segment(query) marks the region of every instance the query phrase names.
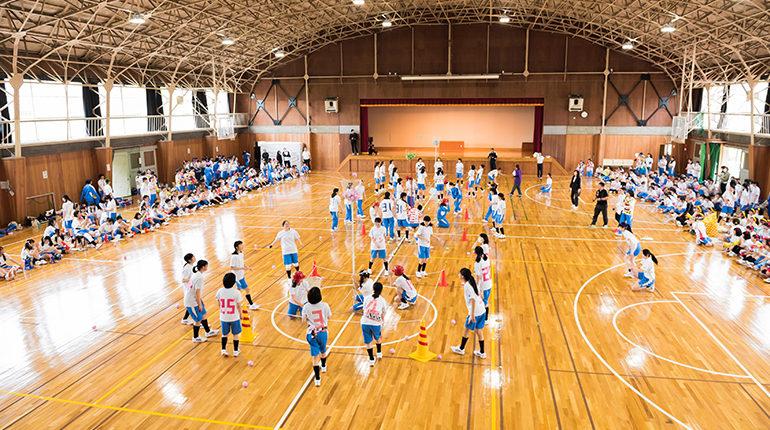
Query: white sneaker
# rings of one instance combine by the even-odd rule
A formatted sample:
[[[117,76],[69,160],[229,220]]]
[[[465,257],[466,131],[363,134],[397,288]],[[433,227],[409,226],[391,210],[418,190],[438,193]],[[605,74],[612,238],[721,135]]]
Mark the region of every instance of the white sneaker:
[[[627,272],[622,275],[625,277],[630,278],[634,278],[634,276],[631,272]]]
[[[214,336],[219,333],[219,330],[217,329],[213,329],[205,333],[206,338],[207,337],[211,337]]]
[[[376,359],[370,359],[369,362],[370,367],[374,367],[376,363]]]
[[[477,350],[475,350],[474,353],[477,357],[484,359],[486,358],[486,353],[483,353]]]
[[[458,346],[450,346],[451,351],[455,353],[460,355],[464,355],[465,353],[464,349],[462,349]]]
[[[182,319],[181,322],[184,325],[192,325],[193,323],[193,321],[189,319]]]
[[[314,382],[316,387],[320,387],[321,383],[321,380],[319,379],[314,379]]]
[[[399,311],[400,310],[408,309],[409,308],[409,304],[407,303],[401,303],[398,307]]]
[[[101,248],[102,244],[103,243],[100,243],[95,246],[95,250],[97,250]]]
[[[226,349],[222,349],[221,351],[221,355],[224,357],[227,357],[228,355],[228,353]]]
[[[238,349],[239,350],[234,350],[233,352],[233,356],[236,357],[240,355],[241,351]]]
[[[654,284],[649,287],[648,288],[650,293],[653,293],[655,291],[655,287]]]
[[[321,371],[322,373],[326,373],[327,371],[327,367],[325,366],[321,366]]]
[[[261,307],[257,304],[255,303],[249,306],[250,311],[251,310],[257,310]]]
[[[764,280],[765,283],[769,283],[770,285],[770,277],[766,278]]]
[[[192,339],[192,342],[195,343],[205,342],[208,340],[204,337],[199,336],[197,337]]]
[[[382,352],[377,352],[376,355],[377,358],[380,359],[383,357],[383,356]]]

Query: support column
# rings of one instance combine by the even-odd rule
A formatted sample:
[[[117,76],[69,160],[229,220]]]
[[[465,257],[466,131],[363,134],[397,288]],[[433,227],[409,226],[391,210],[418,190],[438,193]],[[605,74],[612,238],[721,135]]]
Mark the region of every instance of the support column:
[[[609,68],[609,59],[610,51],[607,47],[605,57],[604,81],[603,90],[602,112],[601,123],[601,128],[598,145],[598,150],[596,155],[597,163],[603,164],[604,154],[604,148],[606,141],[605,127],[606,119],[606,109],[608,86],[608,77],[610,73]]]
[[[753,77],[749,77],[748,83],[750,88],[749,94],[750,98],[750,119],[751,123],[750,136],[750,145],[755,146],[755,88],[757,83]]]
[[[105,103],[106,103],[105,110],[106,111],[105,118],[105,148],[110,148],[111,144],[111,91],[114,86],[114,78],[109,78],[103,85],[106,94]]]
[[[175,90],[175,83],[172,81],[167,88],[169,92],[168,120],[167,123],[167,141],[170,142],[172,141],[172,131],[171,124],[173,104],[173,94]]]
[[[9,81],[14,91],[13,101],[14,121],[14,158],[22,158],[21,138],[20,115],[20,89],[23,83],[23,73],[15,73],[10,79]]]

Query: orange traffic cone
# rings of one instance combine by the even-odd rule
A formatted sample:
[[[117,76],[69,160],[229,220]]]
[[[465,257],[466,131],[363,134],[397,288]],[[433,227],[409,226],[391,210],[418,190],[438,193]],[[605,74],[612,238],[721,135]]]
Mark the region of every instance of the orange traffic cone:
[[[465,228],[464,227],[462,236],[461,241],[468,241],[467,236],[467,232]]]
[[[110,241],[109,236],[105,235],[104,239],[104,243],[109,243]]]
[[[445,269],[442,269],[440,276],[439,284],[437,285],[444,287],[448,286],[448,284],[446,280]]]
[[[464,220],[470,220],[468,209],[466,209],[464,217]]]
[[[365,227],[365,222],[362,222],[362,229],[360,235],[360,236],[364,237],[368,235],[367,234]]]
[[[249,313],[248,308],[244,303],[242,311],[242,318],[241,323],[242,327],[242,331],[240,335],[240,341],[244,343],[253,343],[260,334],[254,332],[251,325]]]
[[[418,340],[418,346],[417,350],[409,355],[409,357],[421,362],[425,363],[431,360],[437,356],[437,354],[433,353],[428,350],[428,342],[425,322],[423,319],[421,322],[419,337]]]
[[[320,277],[319,273],[318,275],[317,265],[315,261],[314,260],[313,265],[311,272],[309,276],[314,277]]]

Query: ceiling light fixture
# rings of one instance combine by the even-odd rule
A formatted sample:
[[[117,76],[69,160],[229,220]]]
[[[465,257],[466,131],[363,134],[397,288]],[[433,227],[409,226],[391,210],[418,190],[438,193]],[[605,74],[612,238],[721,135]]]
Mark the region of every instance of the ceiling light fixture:
[[[353,4],[356,5],[364,5],[365,3],[365,1],[363,0],[353,0]]]
[[[670,33],[675,31],[676,29],[675,25],[671,22],[670,22],[661,27],[661,32]]]
[[[499,17],[499,22],[504,23],[506,23],[510,22],[510,18],[505,12],[503,15]]]
[[[383,27],[388,27],[392,26],[392,21],[388,19],[387,19],[383,21],[382,24]]]
[[[134,24],[141,24],[145,23],[145,16],[142,14],[138,12],[132,12],[129,22],[130,22]]]
[[[622,49],[626,50],[630,50],[634,48],[632,41],[628,40],[630,41],[626,41],[622,46]]]
[[[281,49],[277,49],[273,51],[276,58],[281,58],[285,56],[285,52]]]
[[[222,44],[225,45],[232,45],[234,44],[234,40],[228,36],[225,36],[222,40]]]

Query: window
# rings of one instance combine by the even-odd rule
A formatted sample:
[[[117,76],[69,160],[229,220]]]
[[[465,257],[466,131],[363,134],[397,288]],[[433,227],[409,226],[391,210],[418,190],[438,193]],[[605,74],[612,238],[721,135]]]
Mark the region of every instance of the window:
[[[231,113],[229,107],[229,101],[228,103],[229,94],[221,90],[215,100],[214,94],[213,90],[206,90],[206,94],[207,102],[209,113],[213,114],[215,111],[217,115],[226,115]],[[216,111],[213,109],[216,104]]]
[[[196,91],[184,89],[175,89],[172,100],[171,121],[171,132],[182,131],[196,130],[196,126],[194,118],[193,105],[193,99]],[[168,100],[169,96],[168,89],[163,89],[164,99]]]
[[[110,106],[111,110],[110,115],[110,136],[120,136],[144,134],[147,130],[147,122],[144,117],[147,115],[146,100],[146,89],[139,87],[115,85],[110,94]],[[106,93],[103,86],[99,86],[100,97],[103,102],[106,100]],[[102,116],[106,116],[106,109],[102,108]]]
[[[67,119],[73,119],[84,118],[82,87],[78,84],[45,83],[25,80],[19,91],[21,134],[22,143],[63,141],[75,139],[82,139],[87,137],[85,127],[71,126]],[[7,81],[5,86],[11,97],[16,98],[15,91]],[[10,104],[8,110],[11,120],[14,120],[14,109]]]
[[[722,157],[721,164],[722,165],[727,167],[732,176],[738,177],[741,180],[748,178],[748,149],[745,148],[729,146],[725,145]]]

